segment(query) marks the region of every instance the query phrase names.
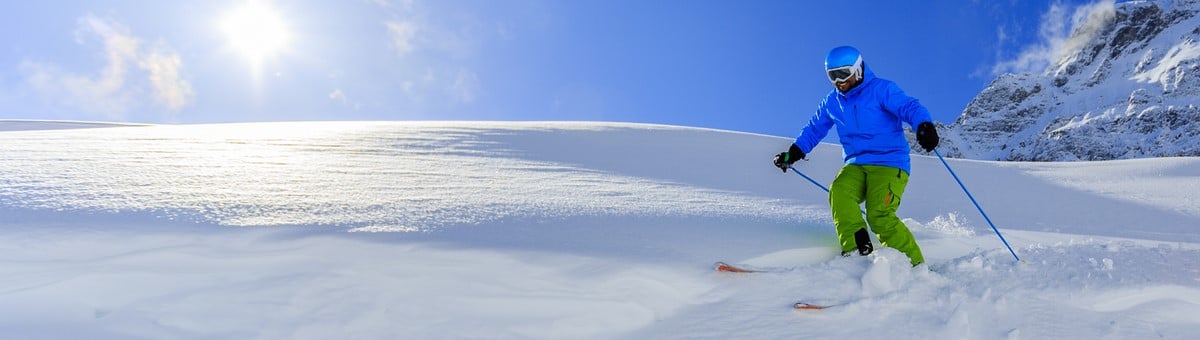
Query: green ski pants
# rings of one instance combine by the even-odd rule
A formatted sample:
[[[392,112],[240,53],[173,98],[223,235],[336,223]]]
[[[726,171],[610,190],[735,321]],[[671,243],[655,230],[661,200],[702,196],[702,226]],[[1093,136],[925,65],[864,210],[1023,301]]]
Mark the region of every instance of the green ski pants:
[[[887,166],[861,165],[848,164],[840,170],[830,188],[829,200],[840,246],[843,253],[855,251],[857,247],[854,233],[870,226],[870,230],[875,233],[882,245],[896,249],[908,256],[913,266],[925,262],[922,253],[911,232],[896,215],[902,197],[910,175],[901,169]],[[859,209],[864,200],[866,215],[865,221]]]

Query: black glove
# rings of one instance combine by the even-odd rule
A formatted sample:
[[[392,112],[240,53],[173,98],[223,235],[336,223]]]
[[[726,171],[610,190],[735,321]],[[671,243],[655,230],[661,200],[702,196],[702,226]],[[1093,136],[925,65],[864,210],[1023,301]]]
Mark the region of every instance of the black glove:
[[[918,125],[916,133],[916,137],[920,145],[926,152],[930,152],[938,146],[939,138],[935,126],[930,122],[925,122]]]
[[[774,165],[779,168],[785,173],[792,164],[805,157],[805,153],[797,146],[794,143],[790,145],[788,152],[782,152],[776,155],[773,160]]]

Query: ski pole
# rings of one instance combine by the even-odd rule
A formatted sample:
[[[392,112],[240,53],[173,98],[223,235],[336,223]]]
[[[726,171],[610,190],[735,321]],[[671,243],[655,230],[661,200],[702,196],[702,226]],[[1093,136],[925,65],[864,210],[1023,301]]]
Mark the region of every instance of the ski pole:
[[[789,169],[796,173],[823,190],[829,194],[830,190],[813,179],[801,172],[796,169],[792,166],[789,166]]]
[[[1018,262],[1021,261],[1015,252],[993,223],[988,216],[977,202],[971,193],[967,189],[963,183],[936,149],[933,149],[934,153],[941,161],[948,171],[963,190],[968,197],[998,236],[1003,243]]]
[[[796,169],[792,166],[788,167],[794,172],[820,188],[826,192],[830,194],[830,189],[829,189],[805,174]],[[865,216],[866,214],[865,210],[860,208],[860,213]]]

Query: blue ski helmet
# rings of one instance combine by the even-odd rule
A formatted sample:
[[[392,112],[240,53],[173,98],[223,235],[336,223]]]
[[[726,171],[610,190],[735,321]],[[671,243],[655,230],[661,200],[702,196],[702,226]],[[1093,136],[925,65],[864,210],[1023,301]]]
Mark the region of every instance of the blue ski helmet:
[[[827,55],[825,61],[825,67],[830,81],[834,83],[844,81],[863,74],[863,62],[861,54],[856,48],[849,46],[842,46],[832,49]]]

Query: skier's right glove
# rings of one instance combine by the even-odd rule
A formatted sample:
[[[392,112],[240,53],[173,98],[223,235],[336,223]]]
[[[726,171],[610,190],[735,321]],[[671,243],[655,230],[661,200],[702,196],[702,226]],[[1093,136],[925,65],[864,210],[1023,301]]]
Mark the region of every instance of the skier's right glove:
[[[779,153],[774,157],[773,162],[775,166],[781,169],[784,173],[797,161],[806,157],[805,153],[797,146],[793,142],[790,146],[788,151]]]

